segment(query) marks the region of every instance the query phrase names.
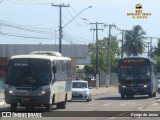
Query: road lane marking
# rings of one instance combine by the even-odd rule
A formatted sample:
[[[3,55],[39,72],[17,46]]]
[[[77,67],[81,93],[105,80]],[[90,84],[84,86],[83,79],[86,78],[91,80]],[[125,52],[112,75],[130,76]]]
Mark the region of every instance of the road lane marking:
[[[159,103],[154,103],[151,105],[159,105]]]
[[[69,104],[72,105],[81,105],[83,103],[71,103],[73,104]]]
[[[89,103],[91,104],[86,104],[89,105],[96,105],[98,103]]]
[[[123,104],[119,104],[122,105],[127,105],[129,103],[121,103]]]
[[[103,106],[108,106],[112,104],[113,103],[106,103],[108,104],[103,104]]]
[[[144,105],[142,104],[137,104],[139,103],[135,104],[136,105]]]

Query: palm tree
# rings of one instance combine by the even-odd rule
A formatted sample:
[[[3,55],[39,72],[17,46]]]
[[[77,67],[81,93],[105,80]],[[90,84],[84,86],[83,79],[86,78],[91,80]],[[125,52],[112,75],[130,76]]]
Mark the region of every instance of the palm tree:
[[[137,26],[133,26],[132,30],[128,31],[126,31],[125,36],[125,40],[126,40],[122,49],[123,52],[128,56],[133,56],[131,55],[135,56],[139,56],[137,55],[142,54],[145,52],[146,42],[143,40],[147,39],[145,37],[146,33],[142,28],[140,25],[135,25]]]

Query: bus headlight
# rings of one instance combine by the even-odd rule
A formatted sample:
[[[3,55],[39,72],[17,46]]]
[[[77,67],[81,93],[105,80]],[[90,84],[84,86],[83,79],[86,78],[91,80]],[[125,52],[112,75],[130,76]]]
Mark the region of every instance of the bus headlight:
[[[11,90],[7,91],[11,94],[13,94],[13,90]]]
[[[47,91],[46,90],[42,90],[41,93],[42,95],[46,94]]]
[[[49,91],[50,91],[50,86],[48,85],[44,86],[43,86],[37,89],[37,91],[40,97],[41,96],[45,94]]]
[[[147,86],[145,83],[143,87],[146,88]]]
[[[5,86],[6,92],[7,90],[9,94],[14,95],[15,95],[16,88],[12,86],[8,85]]]
[[[121,86],[124,88],[126,88],[126,86],[124,85]]]

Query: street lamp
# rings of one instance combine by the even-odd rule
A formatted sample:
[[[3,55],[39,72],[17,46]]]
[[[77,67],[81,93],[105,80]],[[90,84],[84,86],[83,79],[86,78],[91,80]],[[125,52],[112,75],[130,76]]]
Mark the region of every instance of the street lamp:
[[[69,24],[71,22],[84,11],[89,8],[92,8],[92,6],[90,6],[84,9],[80,12],[67,23],[63,26],[63,28]]]
[[[81,11],[74,17],[67,23],[62,27],[61,25],[59,28],[59,35],[60,33],[59,38],[60,36],[59,41],[59,51],[61,54],[62,49],[61,51],[62,47],[61,49],[62,43],[61,44],[62,38],[62,29],[65,27],[71,22],[84,11],[89,8],[92,8],[92,6],[90,6],[86,8]]]
[[[94,34],[95,30],[93,30],[93,45],[94,43]],[[88,19],[84,18],[83,19],[83,20],[88,21],[90,23],[91,23]],[[86,22],[86,24],[87,24],[87,23]]]

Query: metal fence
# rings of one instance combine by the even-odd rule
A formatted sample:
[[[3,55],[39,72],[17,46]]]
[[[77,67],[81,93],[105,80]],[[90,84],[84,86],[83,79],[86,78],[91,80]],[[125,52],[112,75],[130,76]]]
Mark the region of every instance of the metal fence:
[[[118,79],[116,73],[111,73],[111,75],[109,85],[117,85],[118,83]],[[107,73],[103,72],[101,73],[100,74],[100,86],[102,86],[106,85],[106,74]]]

